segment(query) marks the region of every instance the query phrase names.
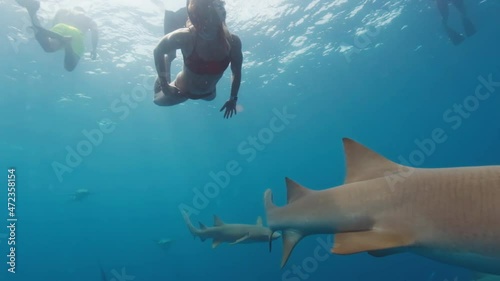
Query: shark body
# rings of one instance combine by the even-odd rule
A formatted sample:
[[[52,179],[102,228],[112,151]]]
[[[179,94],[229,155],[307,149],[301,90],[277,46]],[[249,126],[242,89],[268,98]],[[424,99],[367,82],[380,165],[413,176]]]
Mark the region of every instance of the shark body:
[[[283,234],[283,255],[281,266],[285,265],[295,245],[305,236],[316,234],[334,234],[333,254],[350,254],[366,252],[373,256],[380,257],[405,252],[412,252],[431,259],[481,272],[500,275],[500,166],[459,167],[455,168],[414,168],[398,164],[387,159],[368,148],[350,139],[343,138],[346,160],[347,174],[343,185],[319,191],[308,189],[286,177],[288,204],[282,207],[274,206],[271,190],[266,190],[264,197],[269,227],[274,231],[281,230]]]
[[[276,239],[282,236],[278,233],[272,233],[268,227],[263,226],[261,217],[258,217],[256,225],[244,224],[225,224],[218,216],[214,215],[214,227],[208,227],[200,222],[200,228],[198,229],[192,224],[187,213],[186,212],[182,212],[183,217],[189,230],[194,237],[199,237],[203,242],[207,239],[213,239],[212,244],[212,248],[215,248],[224,242],[232,244],[243,243],[269,242],[271,238]]]
[[[90,193],[88,189],[78,189],[75,193],[71,195],[70,199],[74,201],[81,201],[87,197]]]

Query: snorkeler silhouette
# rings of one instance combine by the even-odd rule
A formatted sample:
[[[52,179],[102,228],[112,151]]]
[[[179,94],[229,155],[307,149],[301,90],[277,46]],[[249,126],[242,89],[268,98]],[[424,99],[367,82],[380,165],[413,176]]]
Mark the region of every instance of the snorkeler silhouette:
[[[473,24],[467,16],[465,6],[463,0],[436,0],[437,5],[440,13],[442,17],[442,23],[449,38],[454,45],[458,45],[465,40],[465,37],[461,34],[457,32],[448,25],[449,7],[448,8],[450,1],[456,8],[460,12],[464,29],[466,35],[469,37],[475,34],[476,30]]]
[[[85,49],[84,39],[85,33],[89,30],[91,31],[93,48],[91,52],[91,58],[95,60],[97,56],[96,50],[98,39],[98,32],[96,23],[84,13],[83,8],[77,7],[71,10],[62,9],[57,12],[53,20],[54,26],[49,30],[42,27],[38,18],[37,13],[40,7],[40,2],[33,0],[15,0],[19,5],[26,8],[30,16],[35,34],[35,38],[41,46],[47,52],[54,52],[64,48],[65,52],[64,66],[67,71],[73,71],[84,53]]]

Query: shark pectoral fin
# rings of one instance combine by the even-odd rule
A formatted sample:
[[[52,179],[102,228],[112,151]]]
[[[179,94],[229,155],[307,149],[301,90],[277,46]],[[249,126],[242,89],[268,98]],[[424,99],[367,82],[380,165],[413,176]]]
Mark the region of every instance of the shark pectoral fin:
[[[221,241],[217,240],[214,239],[212,243],[212,249],[214,249],[221,244]]]
[[[288,231],[283,231],[282,235],[283,243],[283,254],[281,263],[281,267],[282,269],[288,260],[291,253],[298,242],[303,238],[302,234],[296,231],[290,230],[286,230]]]
[[[250,233],[245,234],[243,237],[242,237],[235,241],[229,244],[233,245],[241,242],[249,238],[250,237]]]
[[[378,250],[383,250],[409,246],[414,243],[414,239],[407,235],[399,233],[393,233],[370,230],[371,231],[341,233],[336,234],[334,240],[334,245],[332,249],[332,253],[339,254],[352,254],[362,252],[374,252]]]

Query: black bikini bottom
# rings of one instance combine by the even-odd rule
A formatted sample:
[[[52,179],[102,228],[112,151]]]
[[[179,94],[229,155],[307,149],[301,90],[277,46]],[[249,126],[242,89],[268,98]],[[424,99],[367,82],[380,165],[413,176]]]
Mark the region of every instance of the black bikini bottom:
[[[202,99],[206,98],[216,93],[215,89],[213,92],[208,93],[199,95],[188,93],[182,93],[182,95],[179,91],[177,95],[179,95],[186,98],[195,100]],[[161,91],[162,91],[159,80],[158,78],[155,82],[154,88],[154,92],[157,93]]]

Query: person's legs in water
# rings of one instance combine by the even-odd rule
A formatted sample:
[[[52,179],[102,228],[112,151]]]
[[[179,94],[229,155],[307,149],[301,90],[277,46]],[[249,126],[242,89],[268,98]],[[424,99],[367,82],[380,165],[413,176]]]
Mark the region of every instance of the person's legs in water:
[[[453,5],[455,6],[460,13],[462,18],[462,21],[466,35],[469,37],[475,34],[476,30],[474,25],[468,18],[466,12],[465,4],[464,4],[463,0],[452,0]]]
[[[436,0],[437,6],[442,18],[442,23],[445,25],[447,25],[448,18],[449,14],[448,3],[449,0]]]
[[[178,93],[163,93],[161,87],[158,77],[155,82],[154,89],[155,96],[153,101],[156,105],[161,106],[170,106],[174,105],[179,104],[186,101],[188,98],[183,96]]]
[[[454,30],[450,27],[448,26],[449,8],[448,10],[449,0],[436,0],[437,5],[440,13],[442,17],[442,23],[445,30],[449,38],[455,46],[459,44],[465,40],[465,37]]]
[[[38,19],[36,14],[40,7],[40,3],[39,1],[31,0],[16,0],[17,3],[21,6],[27,9],[28,12],[32,21],[32,24],[35,26],[40,26],[40,23]]]
[[[42,27],[33,25],[33,29],[35,34],[35,38],[39,43],[45,52],[54,52],[59,50],[64,47],[71,46],[71,37],[67,37],[46,29]]]
[[[37,13],[40,7],[40,2],[33,0],[15,0],[19,5],[26,8],[30,16],[32,22],[33,28],[35,34],[35,38],[46,52],[54,52],[68,45],[71,40],[71,37],[65,37],[46,29],[42,27],[38,18]]]
[[[61,38],[69,38],[70,40],[65,40],[65,46],[64,44],[65,54],[64,65],[66,70],[70,71],[74,70],[85,51],[84,34],[78,29],[76,27],[61,23],[59,23],[52,27],[50,32],[55,34]]]
[[[80,56],[74,52],[73,48],[72,48],[71,44],[67,44],[65,48],[65,52],[64,65],[65,69],[70,72],[74,70],[76,67],[80,59]]]

